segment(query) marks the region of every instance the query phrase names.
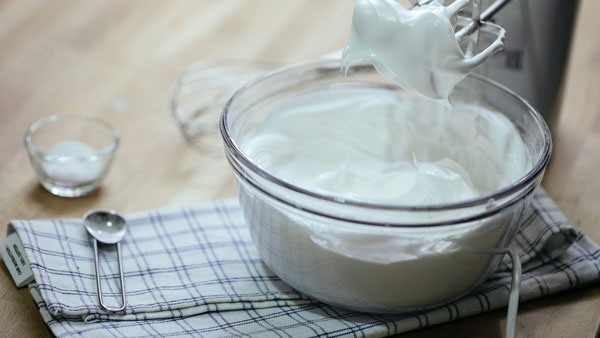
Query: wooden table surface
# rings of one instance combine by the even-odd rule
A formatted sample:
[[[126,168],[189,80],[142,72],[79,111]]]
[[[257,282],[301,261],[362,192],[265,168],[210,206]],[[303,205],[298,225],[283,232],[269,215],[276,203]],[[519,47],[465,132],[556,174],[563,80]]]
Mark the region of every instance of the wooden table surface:
[[[200,59],[257,59],[289,63],[310,59],[343,46],[349,28],[354,0],[306,1],[243,1],[239,0],[201,1],[173,1],[151,0],[128,1],[0,0],[0,239],[4,238],[8,220],[19,218],[79,217],[92,208],[110,208],[128,212],[235,196],[235,186],[226,161],[221,157],[208,156],[185,143],[171,117],[168,104],[172,85],[188,64]],[[600,22],[600,1],[583,0],[580,7],[559,119],[553,126],[554,154],[543,184],[568,218],[600,243]],[[37,182],[23,146],[23,134],[33,121],[54,113],[97,115],[110,122],[122,132],[122,142],[111,170],[101,189],[83,198],[67,199],[53,196],[41,188]],[[516,333],[523,337],[596,337],[600,324],[600,287],[594,285],[521,304]],[[42,337],[50,335],[27,290],[15,287],[4,265],[0,263],[0,335],[8,337]],[[402,337],[503,337],[506,313],[503,309],[482,315],[406,334]]]

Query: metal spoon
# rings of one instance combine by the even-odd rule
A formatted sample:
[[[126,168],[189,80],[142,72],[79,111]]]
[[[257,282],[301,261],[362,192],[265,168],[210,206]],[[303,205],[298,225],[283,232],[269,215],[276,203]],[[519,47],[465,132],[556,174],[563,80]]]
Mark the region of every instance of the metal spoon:
[[[94,238],[93,242],[96,277],[96,281],[98,292],[98,296],[101,307],[107,311],[114,312],[118,312],[125,309],[126,303],[124,278],[120,250],[120,243],[126,232],[126,221],[117,212],[110,210],[94,210],[84,214],[84,220],[85,226],[89,234]],[[112,308],[105,305],[103,299],[100,278],[98,255],[98,242],[106,244],[116,244],[121,288],[121,293],[122,305],[118,308]]]

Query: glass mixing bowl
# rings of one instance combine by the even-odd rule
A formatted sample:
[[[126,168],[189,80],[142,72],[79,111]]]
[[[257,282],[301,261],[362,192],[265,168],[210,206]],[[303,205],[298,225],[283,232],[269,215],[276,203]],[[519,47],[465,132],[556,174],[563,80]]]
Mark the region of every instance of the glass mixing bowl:
[[[371,65],[361,64],[351,67],[346,77],[340,70],[339,60],[320,60],[281,68],[263,75],[247,84],[233,95],[223,110],[220,127],[225,146],[225,152],[238,182],[239,199],[253,240],[265,264],[283,280],[298,290],[325,303],[349,309],[368,312],[402,312],[419,310],[443,304],[464,295],[490,276],[497,266],[502,256],[490,252],[507,247],[518,231],[520,219],[532,199],[534,190],[540,183],[551,153],[551,139],[547,125],[537,112],[524,100],[509,90],[481,76],[471,75],[458,84],[450,100],[479,102],[500,111],[514,123],[526,146],[530,170],[515,183],[482,197],[449,204],[410,206],[364,202],[307,190],[272,174],[244,153],[237,141],[278,107],[280,103],[308,92],[367,87],[396,92],[401,95],[407,94],[376,72]]]

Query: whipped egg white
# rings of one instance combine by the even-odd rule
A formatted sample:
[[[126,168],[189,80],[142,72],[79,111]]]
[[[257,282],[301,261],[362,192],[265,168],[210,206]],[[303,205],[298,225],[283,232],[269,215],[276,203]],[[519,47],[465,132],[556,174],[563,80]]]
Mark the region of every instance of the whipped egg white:
[[[489,108],[470,103],[456,103],[449,114],[443,106],[418,97],[402,95],[385,89],[370,88],[350,89],[346,88],[319,92],[310,92],[288,100],[240,140],[243,151],[265,170],[293,184],[306,189],[349,199],[405,205],[428,205],[462,201],[490,193],[519,180],[528,168],[525,146],[513,124],[503,115]]]
[[[470,1],[468,0],[456,0],[445,8],[435,0],[409,10],[393,0],[358,0],[355,6],[350,35],[342,54],[342,67],[347,70],[350,65],[358,61],[369,60],[380,73],[392,80],[404,89],[431,99],[445,102],[456,84],[496,52],[503,48],[504,30],[500,31],[497,37],[491,44],[478,54],[467,57],[461,49],[455,37],[454,26],[457,12]]]

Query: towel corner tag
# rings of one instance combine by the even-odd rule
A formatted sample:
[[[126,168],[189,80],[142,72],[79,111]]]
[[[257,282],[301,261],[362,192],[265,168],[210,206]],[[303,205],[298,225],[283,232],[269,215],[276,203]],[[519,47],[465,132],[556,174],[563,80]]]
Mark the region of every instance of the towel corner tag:
[[[30,264],[17,233],[10,233],[1,245],[1,255],[17,287],[22,287],[32,282],[34,279],[33,273],[30,267]]]

